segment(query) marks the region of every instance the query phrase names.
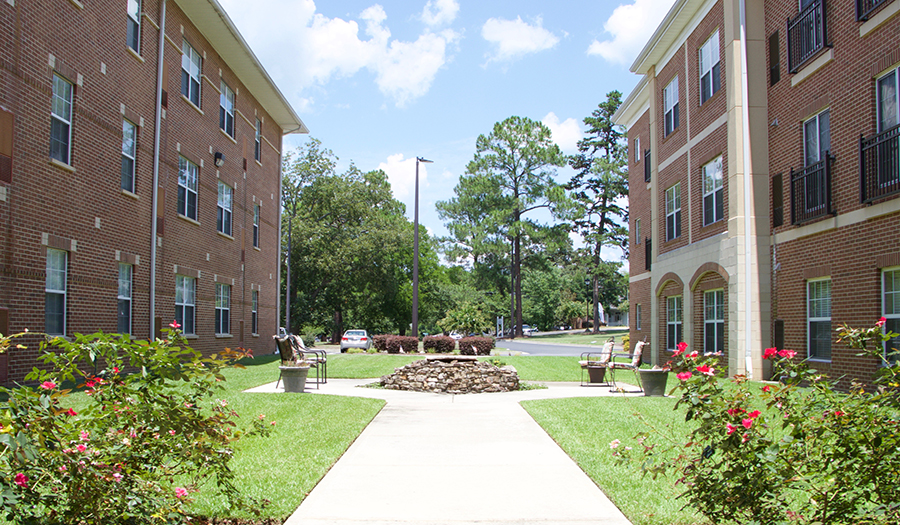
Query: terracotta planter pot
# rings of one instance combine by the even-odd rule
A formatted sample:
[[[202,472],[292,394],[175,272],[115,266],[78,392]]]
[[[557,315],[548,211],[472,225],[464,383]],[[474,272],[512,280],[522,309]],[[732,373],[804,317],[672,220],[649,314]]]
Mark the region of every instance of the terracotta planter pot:
[[[665,396],[665,392],[667,381],[669,371],[665,370],[639,369],[641,381],[645,396]]]
[[[588,366],[589,383],[604,383],[605,381],[606,367]]]
[[[309,367],[291,367],[279,366],[279,371],[280,369],[285,392],[300,393],[304,392],[309,370]]]

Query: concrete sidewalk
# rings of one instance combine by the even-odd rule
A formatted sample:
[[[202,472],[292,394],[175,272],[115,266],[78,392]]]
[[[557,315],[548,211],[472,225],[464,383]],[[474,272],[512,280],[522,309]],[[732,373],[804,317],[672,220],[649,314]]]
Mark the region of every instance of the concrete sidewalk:
[[[576,383],[548,383],[549,389],[506,393],[449,395],[362,388],[355,387],[375,380],[330,380],[318,390],[308,387],[307,393],[386,399],[387,404],[291,516],[285,525],[416,524],[428,525],[447,524],[528,524],[631,525],[627,519],[588,477],[531,418],[518,402],[528,399],[622,395],[613,393],[606,387],[581,387]],[[274,383],[250,391],[274,392]]]

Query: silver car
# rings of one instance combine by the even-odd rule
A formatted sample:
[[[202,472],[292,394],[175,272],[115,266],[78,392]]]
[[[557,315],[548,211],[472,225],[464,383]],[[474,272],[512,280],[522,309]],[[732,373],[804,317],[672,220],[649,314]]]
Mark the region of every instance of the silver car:
[[[347,330],[344,334],[341,340],[340,347],[340,352],[345,353],[348,348],[359,348],[367,351],[372,346],[372,342],[365,330]]]

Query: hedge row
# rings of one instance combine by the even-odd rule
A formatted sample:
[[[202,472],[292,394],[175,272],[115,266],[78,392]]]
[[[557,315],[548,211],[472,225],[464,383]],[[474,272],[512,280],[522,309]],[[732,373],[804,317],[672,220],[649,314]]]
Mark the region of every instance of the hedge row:
[[[450,353],[456,348],[456,342],[453,338],[446,336],[428,336],[424,338],[423,347],[426,351],[432,350],[436,353]]]
[[[402,347],[406,353],[418,353],[418,338],[410,336],[390,336],[387,340],[386,349],[388,353],[395,354],[399,354]]]
[[[387,342],[389,338],[394,336],[390,334],[385,334],[381,335],[373,335],[373,344],[375,349],[380,352],[387,351]]]
[[[494,339],[490,337],[467,337],[463,338],[458,341],[460,353],[462,355],[490,355],[491,351],[494,347]]]

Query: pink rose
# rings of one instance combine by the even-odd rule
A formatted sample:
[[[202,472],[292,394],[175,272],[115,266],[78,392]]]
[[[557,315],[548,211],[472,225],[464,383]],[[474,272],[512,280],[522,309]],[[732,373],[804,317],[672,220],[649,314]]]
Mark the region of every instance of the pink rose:
[[[788,350],[786,349],[778,352],[778,355],[785,358],[790,359],[794,358],[796,356],[796,352],[792,350]]]
[[[182,498],[188,495],[188,493],[187,489],[180,487],[176,487],[175,489],[175,493],[176,497],[181,498]]]
[[[173,320],[173,322],[168,325],[173,329],[178,329],[182,326],[176,321],[178,320]]]
[[[886,319],[885,317],[881,317],[875,324],[875,326],[880,328],[883,327],[886,321]]]
[[[46,381],[40,385],[42,389],[49,390],[50,390],[56,387],[56,384],[50,381]]]
[[[758,410],[756,410],[748,414],[748,416],[750,419],[754,419],[758,417],[762,413]]]
[[[679,372],[676,376],[679,380],[684,381],[685,381],[691,377],[692,377],[692,373],[688,371],[680,373]]]
[[[29,479],[25,474],[21,473],[17,473],[15,476],[14,480],[17,485],[24,488],[27,488]]]
[[[735,428],[731,423],[727,423],[726,426],[727,434],[730,435],[736,430],[736,426]]]
[[[708,376],[712,376],[714,375],[715,369],[711,368],[707,365],[703,364],[695,369],[700,373]]]
[[[765,349],[763,359],[768,359],[773,356],[777,354],[777,349],[773,347],[774,348],[769,348]]]
[[[749,418],[746,418],[742,420],[742,424],[746,429],[750,429],[753,423],[753,420]]]

